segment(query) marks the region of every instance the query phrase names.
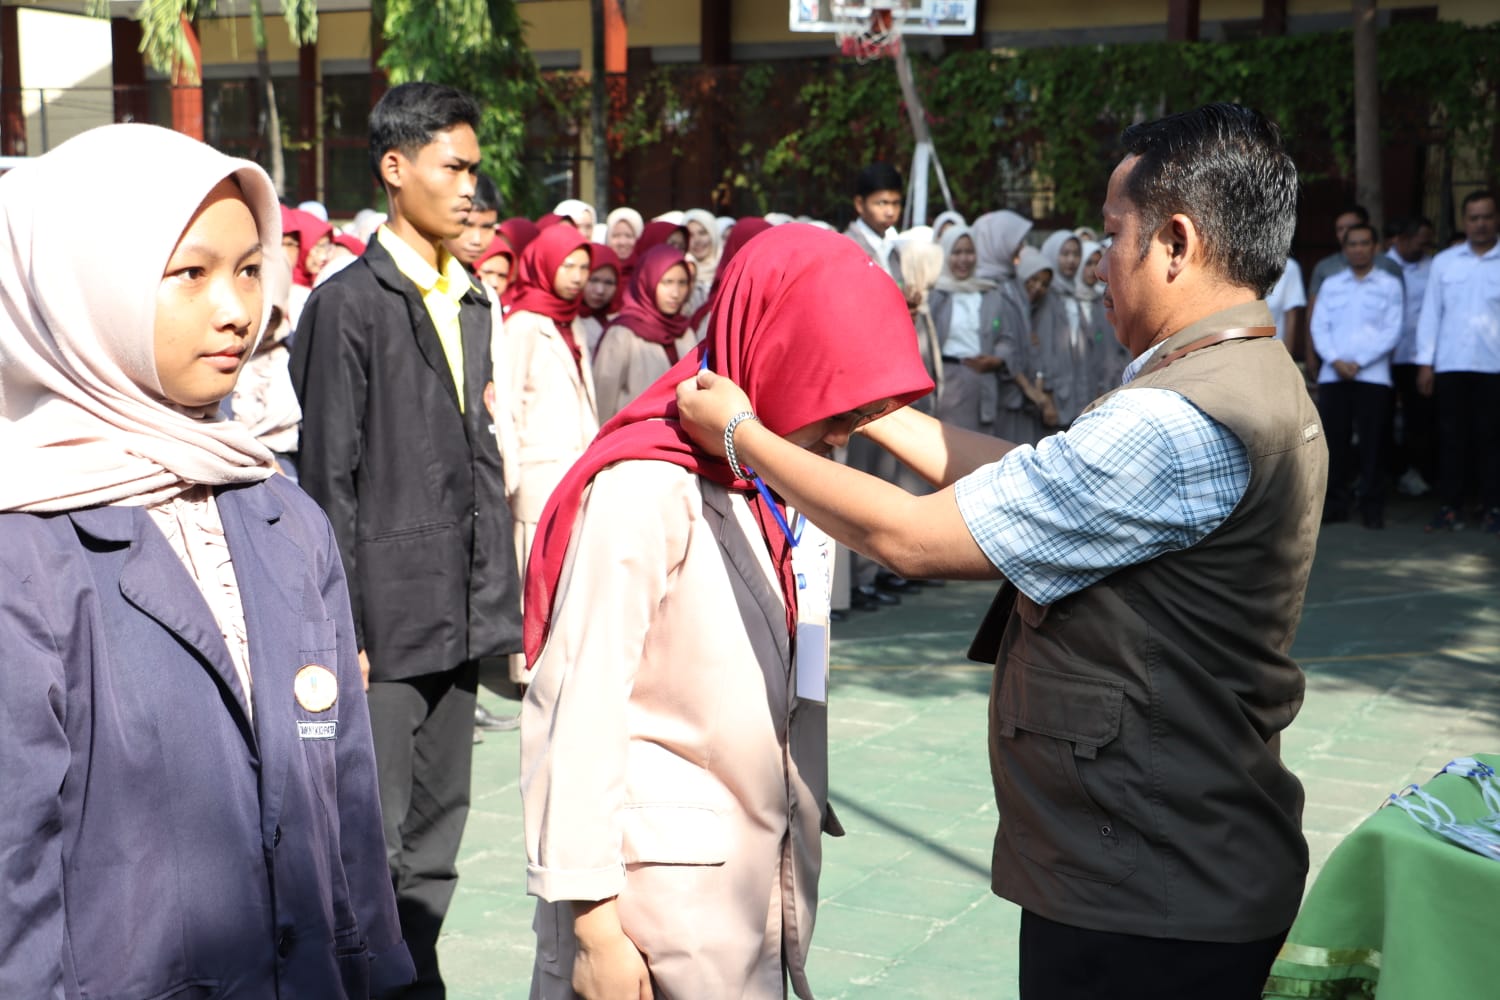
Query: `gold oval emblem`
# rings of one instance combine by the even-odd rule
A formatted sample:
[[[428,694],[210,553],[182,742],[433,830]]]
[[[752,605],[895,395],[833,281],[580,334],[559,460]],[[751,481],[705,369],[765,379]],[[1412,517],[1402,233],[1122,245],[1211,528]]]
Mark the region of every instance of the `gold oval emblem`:
[[[335,704],[338,694],[337,680],[333,672],[326,667],[319,664],[307,664],[297,672],[294,682],[294,694],[299,705],[308,712],[318,713],[326,711]]]

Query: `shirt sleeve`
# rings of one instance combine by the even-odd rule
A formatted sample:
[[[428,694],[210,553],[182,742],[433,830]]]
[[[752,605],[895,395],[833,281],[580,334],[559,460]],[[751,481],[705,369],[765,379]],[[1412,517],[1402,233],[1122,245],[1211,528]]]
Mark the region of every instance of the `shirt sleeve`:
[[[1084,589],[1115,571],[1197,543],[1219,526],[1235,508],[1250,482],[1249,454],[1238,438],[1174,391],[1145,388],[1118,393],[1097,409],[1079,418],[1068,431],[1045,438],[1035,449],[1024,446],[959,481],[955,490],[960,511],[976,542],[1000,572],[1036,603],[1046,605]]]
[[[1443,304],[1441,292],[1442,284],[1442,261],[1435,259],[1429,271],[1428,280],[1418,321],[1414,363],[1420,366],[1430,366],[1434,364],[1437,341],[1437,334],[1442,318]]]

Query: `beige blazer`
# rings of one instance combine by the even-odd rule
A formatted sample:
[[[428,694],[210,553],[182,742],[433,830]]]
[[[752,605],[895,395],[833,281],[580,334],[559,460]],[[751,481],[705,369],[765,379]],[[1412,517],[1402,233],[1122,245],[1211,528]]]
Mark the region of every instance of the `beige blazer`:
[[[670,369],[671,365],[664,347],[639,338],[627,327],[611,326],[604,332],[592,365],[599,419],[602,425],[619,412]],[[696,334],[689,328],[676,341],[679,358],[686,356],[697,345]]]
[[[515,482],[510,483],[511,468],[507,468],[507,483],[512,489],[512,511],[517,522],[533,525],[538,521],[549,495],[575,460],[584,452],[599,429],[594,389],[587,353],[581,371],[551,319],[531,312],[513,312],[505,318],[504,339],[509,390],[505,402],[509,405],[515,436]],[[573,320],[573,333],[579,344],[586,342],[581,320]]]
[[[827,806],[827,708],[794,701],[789,690],[790,650],[783,601],[760,530],[745,499],[668,463],[631,460],[597,475],[577,520],[557,594],[553,627],[522,706],[522,785],[528,892],[539,897],[533,998],[568,997],[574,951],[570,901],[616,897],[623,928],[646,957],[661,996],[782,998],[785,969],[799,997],[810,997],[805,968],[817,900],[821,829],[839,832]]]

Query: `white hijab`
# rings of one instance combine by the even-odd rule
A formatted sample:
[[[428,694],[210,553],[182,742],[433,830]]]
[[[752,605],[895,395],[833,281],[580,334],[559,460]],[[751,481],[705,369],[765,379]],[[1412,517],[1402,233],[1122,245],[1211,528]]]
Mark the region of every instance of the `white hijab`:
[[[590,221],[590,232],[592,232],[592,224],[597,221],[597,215],[591,205],[579,199],[567,199],[559,203],[553,210],[553,213],[571,220],[575,226],[583,222],[585,213]]]
[[[609,213],[606,220],[605,238],[604,243],[608,243],[608,236],[617,222],[624,221],[631,229],[637,240],[641,236],[645,224],[643,218],[639,212],[632,208],[626,207],[618,207]]]
[[[167,261],[206,194],[224,178],[235,177],[254,216],[267,260],[280,255],[281,226],[276,196],[267,174],[254,163],[229,157],[172,130],[144,124],[114,124],[90,130],[0,177],[0,466],[12,472],[0,480],[0,511],[64,511],[106,504],[144,505],[173,497],[191,485],[255,482],[274,474],[271,455],[241,423],[221,418],[216,407],[190,413],[164,400],[156,369],[154,335],[157,293]],[[272,267],[263,273],[264,307],[257,329],[257,341],[280,294],[281,269]],[[79,234],[96,230],[103,218],[116,239],[79,239]],[[109,184],[95,184],[102,164],[108,164]]]
[[[684,225],[689,221],[696,221],[707,231],[712,243],[711,251],[706,259],[699,259],[689,251],[696,266],[696,284],[711,287],[722,250],[722,239],[720,235],[718,221],[710,212],[699,209],[686,211]]]
[[[967,222],[959,212],[951,210],[945,210],[933,220],[931,227],[935,235],[935,239],[939,239],[946,231],[945,227],[955,225],[967,228]]]
[[[1033,224],[1029,219],[1009,210],[1001,210],[980,215],[971,228],[971,237],[975,244],[977,257],[976,274],[982,278],[997,280],[1014,277],[1016,273],[1014,260]]]
[[[1089,259],[1093,254],[1102,250],[1102,243],[1088,240],[1083,240],[1081,244],[1079,273],[1074,283],[1074,294],[1079,300],[1088,302],[1097,301],[1102,297],[1103,285],[1097,281],[1093,284],[1086,285],[1082,280],[1083,271]]]
[[[1053,272],[1051,288],[1065,295],[1076,297],[1075,280],[1062,274],[1059,263],[1059,256],[1062,249],[1069,240],[1077,241],[1082,249],[1082,241],[1072,230],[1064,229],[1052,233],[1041,246],[1041,253],[1051,266]],[[1075,271],[1075,278],[1082,269],[1082,258],[1080,258],[1079,271]]]
[[[979,277],[976,273],[971,273],[967,278],[960,280],[953,275],[950,268],[951,255],[954,247],[959,239],[966,236],[973,242],[972,231],[963,223],[954,223],[945,229],[939,243],[942,253],[942,269],[935,288],[952,293],[963,293],[968,292],[983,293],[998,287],[994,280]]]

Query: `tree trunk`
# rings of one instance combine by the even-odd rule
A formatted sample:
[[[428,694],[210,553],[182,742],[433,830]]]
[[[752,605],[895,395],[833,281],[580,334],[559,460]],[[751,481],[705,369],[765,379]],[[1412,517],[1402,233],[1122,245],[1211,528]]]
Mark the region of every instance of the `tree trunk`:
[[[1376,0],[1353,0],[1354,93],[1356,152],[1356,194],[1358,202],[1366,207],[1377,234],[1377,244],[1383,231],[1383,186],[1381,154],[1377,61],[1376,16]]]
[[[252,0],[250,7],[253,39],[256,51],[258,89],[264,108],[262,120],[267,146],[267,168],[278,197],[285,197],[285,164],[279,113],[269,59],[263,11],[261,0]]]
[[[590,139],[594,176],[593,202],[598,221],[604,221],[610,203],[609,184],[610,165],[607,130],[608,94],[606,64],[606,35],[605,0],[590,0],[592,40],[590,122]]]

